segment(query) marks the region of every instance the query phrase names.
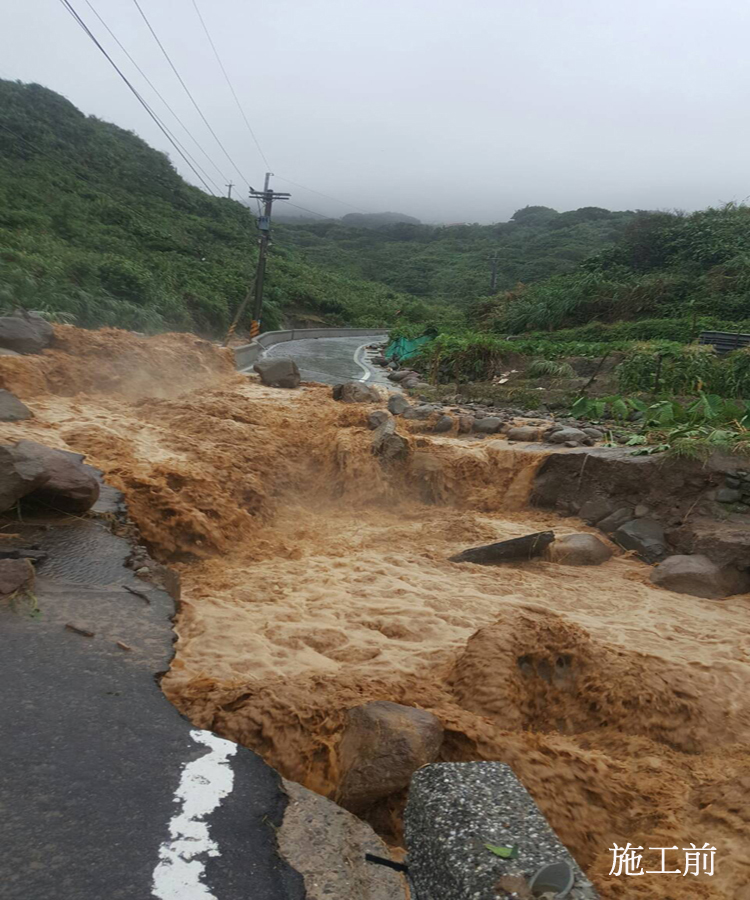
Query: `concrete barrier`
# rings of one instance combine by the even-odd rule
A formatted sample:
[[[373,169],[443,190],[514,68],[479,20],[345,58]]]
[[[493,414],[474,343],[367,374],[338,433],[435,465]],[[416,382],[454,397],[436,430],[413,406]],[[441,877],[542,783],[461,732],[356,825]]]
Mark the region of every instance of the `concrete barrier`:
[[[240,371],[245,371],[252,368],[253,364],[260,358],[268,348],[276,344],[290,341],[320,338],[353,337],[370,337],[374,338],[387,336],[389,330],[382,328],[344,328],[322,327],[320,328],[302,328],[279,331],[266,332],[250,343],[234,348],[236,368]]]

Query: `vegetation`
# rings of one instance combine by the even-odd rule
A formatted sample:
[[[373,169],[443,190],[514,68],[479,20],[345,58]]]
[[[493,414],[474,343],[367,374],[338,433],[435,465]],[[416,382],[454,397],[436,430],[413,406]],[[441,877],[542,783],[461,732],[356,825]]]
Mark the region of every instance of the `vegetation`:
[[[241,203],[209,196],[181,179],[167,158],[131,133],[82,113],[61,96],[41,86],[0,80],[0,302],[5,308],[22,305],[83,326],[114,325],[141,330],[183,329],[212,334],[223,332],[251,282],[256,255],[257,233],[252,215]],[[264,327],[279,327],[284,319],[364,326],[443,319],[425,302],[352,273],[324,268],[283,243],[274,247],[267,285]]]
[[[633,217],[633,213],[590,208],[561,213],[546,207],[527,207],[516,212],[509,222],[487,225],[466,224],[443,226],[432,226],[401,222],[373,227],[372,216],[368,227],[352,227],[364,224],[365,216],[347,215],[341,221],[329,220],[303,225],[285,225],[279,234],[279,243],[296,249],[308,262],[357,277],[382,282],[393,290],[462,310],[467,316],[464,326],[481,319],[490,286],[490,255],[497,255],[498,289],[512,290],[516,285],[572,271],[591,254],[616,241]]]

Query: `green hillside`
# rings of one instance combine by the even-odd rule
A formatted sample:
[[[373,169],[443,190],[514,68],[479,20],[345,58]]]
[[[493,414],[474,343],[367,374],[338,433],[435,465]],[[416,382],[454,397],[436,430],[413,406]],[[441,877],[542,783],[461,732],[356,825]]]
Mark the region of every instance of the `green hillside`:
[[[226,328],[252,277],[257,252],[255,219],[239,202],[211,197],[183,181],[167,158],[132,133],[79,112],[68,100],[41,86],[0,80],[0,306],[21,305],[54,313],[84,327],[108,324],[143,330],[181,329],[216,335]],[[273,248],[268,281],[264,328],[274,328],[286,320],[319,319],[331,324],[383,325],[395,320],[422,321],[433,316],[428,305],[389,287],[306,260],[294,247],[277,244]]]

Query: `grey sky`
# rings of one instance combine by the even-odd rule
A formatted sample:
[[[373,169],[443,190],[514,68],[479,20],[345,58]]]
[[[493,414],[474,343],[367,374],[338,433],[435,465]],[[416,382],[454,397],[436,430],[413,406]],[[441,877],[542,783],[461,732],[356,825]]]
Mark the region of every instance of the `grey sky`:
[[[748,164],[750,75],[747,47],[750,13],[746,0],[341,0],[198,0],[199,6],[273,171],[369,211],[398,210],[428,221],[499,221],[527,203],[567,209],[593,204],[610,208],[697,208],[750,195]],[[0,74],[53,87],[83,110],[133,130],[170,155],[180,171],[195,180],[111,68],[57,0],[26,0],[6,6],[0,45]],[[141,0],[142,6],[207,117],[245,176],[258,188],[265,170],[215,61],[190,0]],[[132,0],[90,0],[225,174],[246,189],[199,118],[145,27]],[[71,1],[135,84],[180,138],[185,136],[99,24],[85,0]],[[337,216],[352,210],[275,179],[276,189],[293,191],[293,203]],[[190,143],[186,144],[218,182],[224,182]]]

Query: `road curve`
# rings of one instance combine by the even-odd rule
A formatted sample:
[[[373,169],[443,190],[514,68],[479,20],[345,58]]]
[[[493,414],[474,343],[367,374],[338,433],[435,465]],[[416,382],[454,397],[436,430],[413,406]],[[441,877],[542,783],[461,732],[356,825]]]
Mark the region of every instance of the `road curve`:
[[[299,367],[303,380],[320,382],[328,384],[337,384],[349,381],[365,381],[369,383],[389,385],[382,370],[368,362],[373,352],[366,350],[369,344],[382,343],[383,339],[382,335],[374,334],[370,336],[300,339],[277,344],[269,348],[265,354],[265,358],[284,357],[293,359]]]

